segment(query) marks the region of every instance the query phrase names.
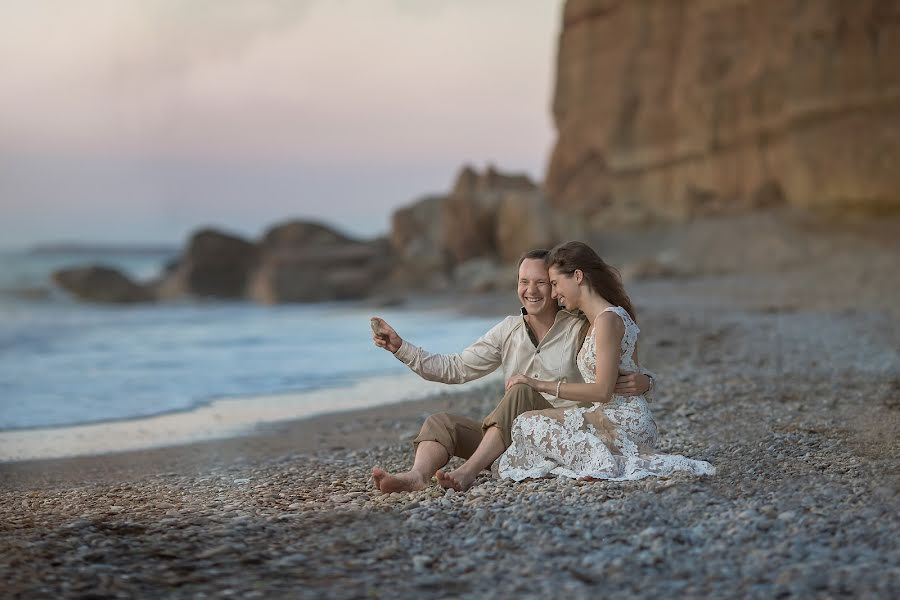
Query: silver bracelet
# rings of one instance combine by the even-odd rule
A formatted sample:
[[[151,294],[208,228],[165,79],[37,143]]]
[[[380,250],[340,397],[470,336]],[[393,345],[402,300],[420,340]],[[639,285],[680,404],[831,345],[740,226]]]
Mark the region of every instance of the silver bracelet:
[[[556,392],[554,397],[555,399],[559,399],[560,387],[564,380],[560,379],[562,380],[558,380],[556,388]]]

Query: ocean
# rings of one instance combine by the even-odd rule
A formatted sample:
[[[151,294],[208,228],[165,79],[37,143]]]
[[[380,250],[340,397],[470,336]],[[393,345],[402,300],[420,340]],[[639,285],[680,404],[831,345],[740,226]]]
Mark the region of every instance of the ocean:
[[[0,253],[0,430],[18,430],[116,421],[193,409],[217,399],[249,397],[341,387],[390,374],[409,373],[407,368],[386,351],[373,347],[369,322],[372,311],[350,303],[263,306],[245,302],[193,301],[167,304],[115,306],[91,305],[74,301],[48,283],[51,271],[66,265],[102,263],[119,269],[140,280],[157,275],[172,255],[163,253],[42,254],[9,251]],[[433,352],[458,352],[494,325],[499,318],[467,317],[440,311],[412,311],[394,308],[377,311],[405,338]],[[24,299],[9,290],[48,290],[37,299]],[[373,403],[388,402],[391,398],[373,398]]]

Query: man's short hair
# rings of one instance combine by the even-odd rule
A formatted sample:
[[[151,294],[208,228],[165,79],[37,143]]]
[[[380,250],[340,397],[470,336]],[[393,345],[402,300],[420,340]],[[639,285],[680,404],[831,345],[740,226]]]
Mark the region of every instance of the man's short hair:
[[[550,251],[546,249],[534,249],[526,252],[521,256],[516,267],[519,268],[524,261],[530,259],[535,259],[542,260],[546,262],[548,257],[549,257]]]

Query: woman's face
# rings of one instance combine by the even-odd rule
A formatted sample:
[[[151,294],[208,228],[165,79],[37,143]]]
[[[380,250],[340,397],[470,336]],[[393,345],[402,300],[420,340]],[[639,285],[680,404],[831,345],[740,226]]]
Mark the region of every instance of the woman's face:
[[[580,291],[575,274],[562,273],[552,266],[549,270],[550,283],[552,290],[552,297],[562,306],[571,311],[579,308],[578,301],[580,298]]]

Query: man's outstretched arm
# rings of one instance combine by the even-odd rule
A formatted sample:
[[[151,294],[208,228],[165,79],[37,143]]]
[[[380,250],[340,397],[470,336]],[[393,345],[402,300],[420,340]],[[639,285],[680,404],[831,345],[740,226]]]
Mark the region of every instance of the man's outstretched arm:
[[[474,343],[458,354],[433,354],[402,339],[393,328],[382,319],[375,316],[372,320],[374,344],[391,352],[414,372],[426,380],[454,384],[464,383],[485,376],[500,367],[502,360],[502,338],[501,331],[503,323],[498,324]]]

